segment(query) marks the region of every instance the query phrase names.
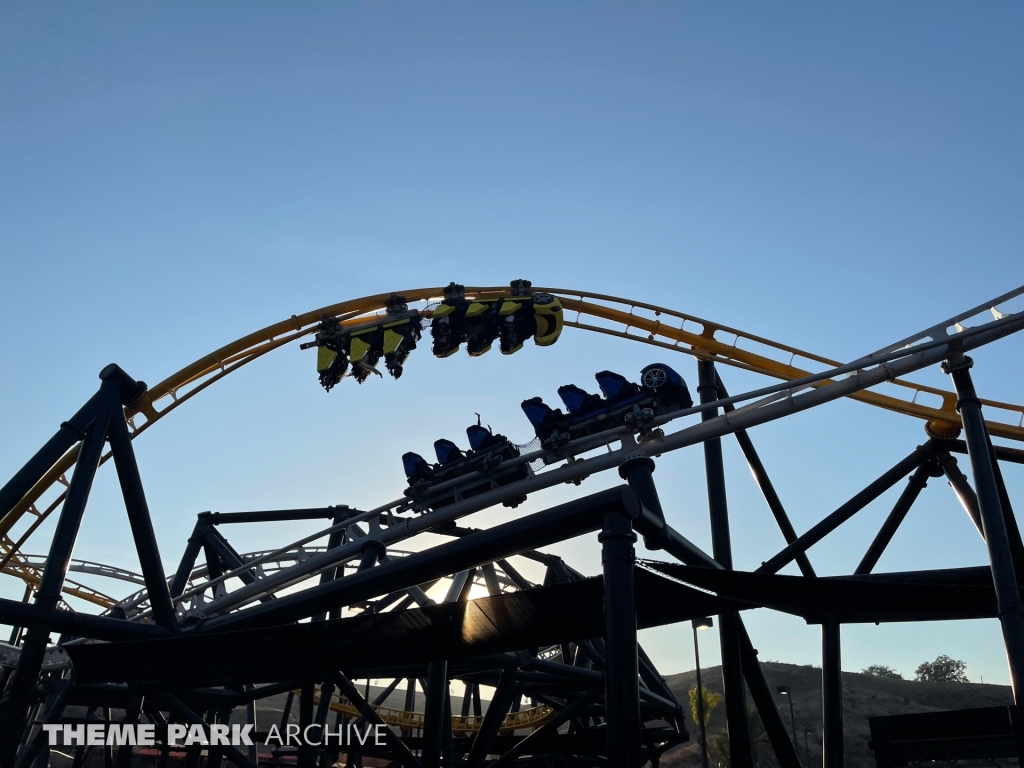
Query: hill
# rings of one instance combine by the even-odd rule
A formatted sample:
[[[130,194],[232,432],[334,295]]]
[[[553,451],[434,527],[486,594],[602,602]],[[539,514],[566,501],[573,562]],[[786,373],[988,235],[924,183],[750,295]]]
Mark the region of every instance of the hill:
[[[1008,686],[967,683],[927,683],[904,680],[890,680],[852,672],[843,672],[845,761],[848,768],[874,768],[874,756],[868,745],[869,735],[867,717],[874,716],[1012,704],[1012,695]],[[767,662],[762,665],[771,688],[782,685],[789,686],[793,700],[799,756],[804,766],[821,765],[821,669],[816,667]],[[661,766],[696,768],[700,765],[696,727],[687,714],[688,727],[692,729],[690,742],[668,753]],[[688,691],[695,686],[695,673],[691,671],[667,677],[669,685],[680,701],[688,708]],[[723,692],[721,666],[702,669],[702,681],[707,690]],[[725,712],[722,704],[712,712],[708,728],[709,743],[713,745],[713,734],[725,734]],[[776,698],[788,730],[790,726],[789,704],[783,695]],[[766,758],[761,764],[762,768],[775,764],[766,743],[763,748]]]

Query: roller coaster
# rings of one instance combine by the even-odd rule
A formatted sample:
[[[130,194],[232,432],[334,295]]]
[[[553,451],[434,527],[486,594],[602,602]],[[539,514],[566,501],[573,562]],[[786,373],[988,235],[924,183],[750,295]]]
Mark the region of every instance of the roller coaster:
[[[843,765],[841,625],[853,623],[999,618],[1016,702],[1024,676],[1024,618],[1018,573],[1024,566],[1024,547],[999,465],[1024,462],[1024,451],[990,441],[1024,441],[1024,406],[981,399],[974,390],[967,353],[1024,328],[1021,287],[846,364],[674,310],[599,294],[514,282],[508,287],[440,287],[384,293],[298,314],[226,345],[149,388],[112,364],[100,372],[100,390],[0,489],[0,571],[26,585],[23,601],[0,599],[0,621],[14,629],[0,650],[0,766],[256,765],[549,766],[656,766],[667,751],[691,739],[686,712],[637,640],[638,629],[718,616],[730,759],[735,768],[752,768],[749,697],[781,768],[798,768],[800,762],[741,616],[762,606],[822,625],[822,760],[827,768]],[[199,514],[175,574],[165,575],[134,453],[135,438],[226,375],[286,344],[316,349],[316,374],[331,397],[360,397],[345,379],[372,386],[381,358],[389,374],[398,379],[428,330],[434,357],[517,352],[531,339],[542,348],[559,342],[565,328],[609,335],[697,358],[693,394],[677,364],[651,363],[633,381],[621,372],[599,371],[597,394],[572,384],[557,390],[565,411],[534,395],[521,404],[536,439],[520,446],[478,423],[467,428],[468,449],[444,437],[435,441],[436,464],[411,451],[401,458],[407,486],[401,497],[365,511],[347,507]],[[844,397],[923,421],[927,440],[804,533],[796,533],[747,430]],[[985,543],[990,562],[971,568],[873,574],[874,567],[929,478],[945,477]],[[749,573],[733,567],[721,440],[734,435],[787,545]],[[347,745],[313,742],[261,752],[211,739],[179,747],[168,735],[177,723],[211,736],[230,722],[246,722],[266,739],[259,703],[285,695],[303,733],[325,733],[352,723],[384,727],[385,743]],[[142,574],[71,557],[96,470],[113,458]],[[705,460],[713,552],[704,552],[668,523],[654,481],[655,457],[700,444]],[[818,578],[807,551],[908,475],[908,483],[853,575]],[[617,470],[624,484],[482,529],[459,526],[460,518],[497,506],[516,508],[534,492]],[[158,748],[48,743],[44,725],[152,724]],[[273,550],[238,553],[222,532],[223,526],[319,520],[325,527]],[[543,548],[589,532],[599,534],[603,574],[589,578]],[[739,395],[728,394],[719,367],[737,367],[778,381]],[[1024,721],[1015,704],[1004,711],[1013,755],[1024,754]],[[914,383],[904,377],[939,364],[952,380],[951,391]],[[29,540],[53,514],[58,520],[46,555],[28,555]],[[434,546],[396,547],[426,532],[445,538]],[[544,569],[541,584],[527,579],[516,560]],[[105,578],[111,586],[99,591],[68,574]],[[636,540],[670,560],[636,558]],[[68,597],[91,603],[95,613],[71,610]],[[954,456],[968,455],[973,485]],[[778,574],[794,562],[801,576]],[[894,753],[879,741],[875,757]],[[369,680],[387,682],[371,696]]]

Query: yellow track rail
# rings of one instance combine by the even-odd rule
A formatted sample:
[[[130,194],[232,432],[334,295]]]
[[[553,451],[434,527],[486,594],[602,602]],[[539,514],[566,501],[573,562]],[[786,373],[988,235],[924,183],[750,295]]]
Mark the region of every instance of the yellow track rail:
[[[606,295],[558,288],[534,288],[558,295],[566,312],[565,326],[607,334],[717,361],[784,380],[794,380],[841,364],[837,361],[674,310]],[[346,321],[383,311],[390,294],[380,294],[339,303],[294,316],[237,340],[192,363],[149,389],[141,399],[124,410],[133,438],[216,381],[274,349],[314,332],[323,314]],[[40,573],[17,556],[22,546],[66,497],[66,473],[74,466],[79,451],[77,446],[68,451],[0,521],[0,570],[30,583],[37,582]],[[850,396],[856,400],[942,425],[959,423],[953,392],[897,379],[890,382],[894,393],[863,391]],[[1024,441],[1024,406],[985,400],[989,431],[994,436]],[[409,303],[441,297],[442,287],[400,291]],[[472,298],[505,294],[509,288],[503,287],[466,287],[466,294]],[[76,586],[77,592],[65,591],[106,608],[109,598]],[[15,536],[12,530],[25,515],[32,519],[24,531]],[[831,382],[823,381],[815,386],[826,386]]]
[[[559,289],[543,289],[558,294],[564,308],[577,313],[577,320],[564,319],[565,325],[655,345],[732,365],[784,380],[793,380],[839,366],[843,363],[683,313],[640,302],[634,302],[599,294],[587,294]],[[929,421],[959,425],[960,419],[956,412],[956,396],[953,392],[895,378],[890,384],[897,388],[893,394],[863,391],[849,395],[852,399]],[[986,423],[992,436],[1024,441],[1024,406],[989,400],[981,400],[990,418]],[[580,322],[583,315],[607,321],[611,327]],[[799,360],[816,364],[817,371],[793,364]],[[919,402],[922,398],[937,401],[931,406]],[[826,386],[832,382],[825,380],[815,386]],[[897,397],[895,393],[906,394],[904,398]]]
[[[536,729],[551,719],[555,714],[555,709],[546,705],[541,705],[525,710],[507,713],[499,727],[499,733],[506,734],[523,729]],[[379,705],[372,708],[387,725],[413,731],[423,731],[425,714],[423,713],[386,707]],[[453,734],[462,735],[478,732],[483,720],[483,716],[458,716],[452,715],[451,720]],[[336,700],[332,700],[329,706],[332,711],[341,713],[352,718],[358,718],[362,716],[358,709],[346,697],[340,697]],[[320,702],[320,692],[318,688],[314,693],[314,705]],[[295,694],[301,697],[301,690],[294,690]]]

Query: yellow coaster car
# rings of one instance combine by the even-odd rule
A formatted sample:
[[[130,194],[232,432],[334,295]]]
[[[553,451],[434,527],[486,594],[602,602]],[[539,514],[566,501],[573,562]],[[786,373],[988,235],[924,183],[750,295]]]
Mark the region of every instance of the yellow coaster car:
[[[409,310],[404,298],[393,293],[386,308],[387,315],[345,326],[334,317],[324,315],[314,341],[300,345],[303,349],[318,347],[317,368],[321,385],[328,391],[351,370],[350,376],[361,383],[372,373],[382,375],[376,367],[382,355],[389,373],[396,379],[402,375],[404,363],[421,337],[421,318],[418,310]]]
[[[557,341],[563,326],[561,304],[557,297],[546,293],[532,293],[530,281],[518,280],[512,282],[509,295],[471,300],[466,298],[463,286],[452,283],[445,290],[445,300],[432,313],[431,331],[435,356],[444,358],[454,354],[464,341],[469,356],[479,356],[489,351],[495,339],[500,339],[501,354],[513,354],[521,348],[526,339],[532,336],[538,346],[548,346]]]

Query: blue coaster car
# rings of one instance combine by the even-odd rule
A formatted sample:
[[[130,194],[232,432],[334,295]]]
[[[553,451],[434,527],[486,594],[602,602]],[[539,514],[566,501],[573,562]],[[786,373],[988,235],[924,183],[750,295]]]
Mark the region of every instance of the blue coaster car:
[[[477,424],[466,429],[471,449],[463,451],[452,441],[440,438],[434,444],[437,463],[431,464],[418,454],[410,452],[403,455],[402,460],[409,486],[405,492],[406,496],[415,500],[420,510],[435,509],[530,476],[532,472],[527,464],[503,466],[506,461],[520,455],[519,449],[503,435],[495,435],[489,429]],[[475,472],[484,473],[459,483],[459,479]],[[505,505],[517,506],[523,499],[517,499]]]
[[[652,364],[641,370],[641,384],[632,383],[619,374],[609,371],[601,371],[594,376],[603,395],[592,394],[572,384],[559,387],[558,392],[566,410],[553,409],[537,397],[523,401],[521,407],[533,426],[538,437],[550,448],[552,438],[557,444],[624,425],[639,428],[653,417],[690,407],[693,403],[685,381],[676,371],[664,364]]]

